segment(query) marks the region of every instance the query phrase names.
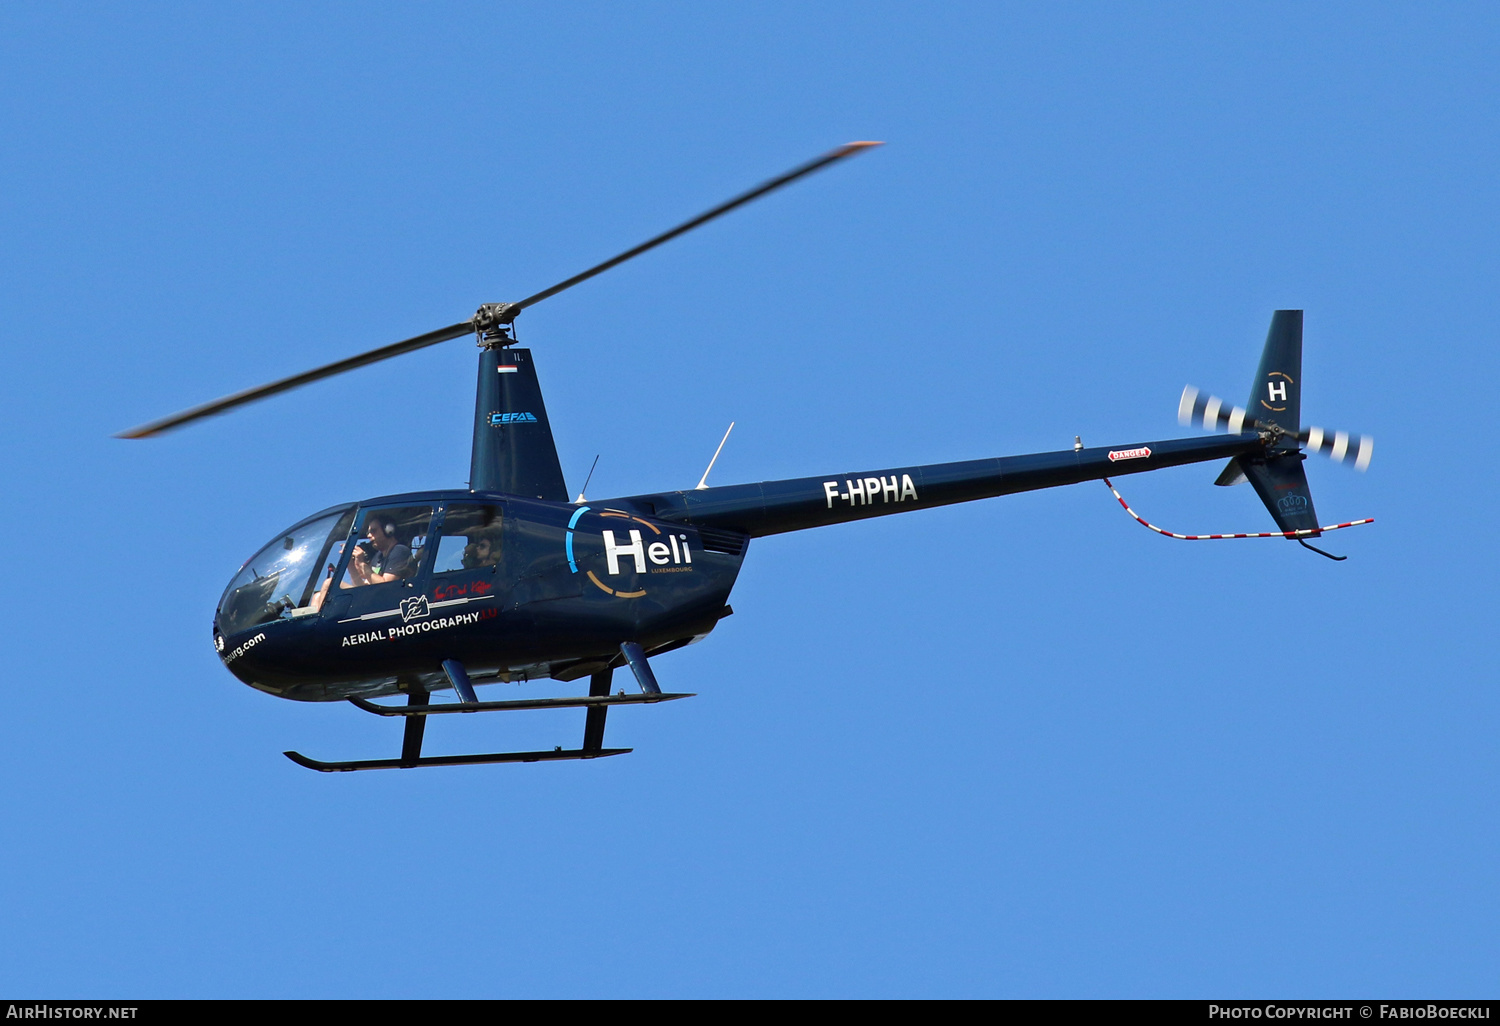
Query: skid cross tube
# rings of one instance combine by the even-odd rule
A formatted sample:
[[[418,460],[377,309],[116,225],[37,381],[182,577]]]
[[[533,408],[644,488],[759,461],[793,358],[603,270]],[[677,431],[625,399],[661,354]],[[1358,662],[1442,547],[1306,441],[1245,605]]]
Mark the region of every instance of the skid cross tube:
[[[586,752],[596,752],[602,750],[603,739],[608,709],[608,704],[597,704],[589,707],[586,713],[582,750]],[[607,668],[590,676],[590,698],[609,697],[613,671],[612,668]]]
[[[412,766],[420,762],[422,746],[426,723],[425,716],[413,715],[405,719],[401,759],[399,761],[402,766]],[[428,700],[426,692],[414,688],[408,692],[407,709],[419,708]]]
[[[650,695],[660,695],[661,691],[654,674],[640,645],[634,642],[624,642],[620,647],[624,657],[637,680],[643,694]]]
[[[360,698],[349,698],[349,702],[359,708],[380,716],[424,717],[430,715],[535,709],[547,709],[639,704],[651,704],[691,697],[696,697],[695,693],[660,693],[567,697],[488,702],[474,704],[458,703],[431,705],[386,706]]]

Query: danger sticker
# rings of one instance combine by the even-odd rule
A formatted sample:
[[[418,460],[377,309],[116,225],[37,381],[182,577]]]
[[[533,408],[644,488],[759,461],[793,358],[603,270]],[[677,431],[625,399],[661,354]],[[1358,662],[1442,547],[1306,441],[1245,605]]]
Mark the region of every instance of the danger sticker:
[[[1113,462],[1117,461],[1150,457],[1151,453],[1150,447],[1142,447],[1138,448],[1108,452],[1108,459]]]

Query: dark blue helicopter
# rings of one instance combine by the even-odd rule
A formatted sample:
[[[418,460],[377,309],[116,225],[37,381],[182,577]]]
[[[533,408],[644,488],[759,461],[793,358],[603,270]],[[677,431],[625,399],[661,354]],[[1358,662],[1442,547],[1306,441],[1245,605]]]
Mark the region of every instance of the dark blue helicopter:
[[[213,622],[214,642],[227,669],[252,688],[299,701],[346,700],[375,715],[406,717],[400,758],[326,763],[287,751],[298,764],[322,771],[596,758],[631,751],[602,745],[608,707],[692,697],[661,691],[647,658],[702,640],[731,611],[728,601],[751,538],[1204,461],[1230,460],[1218,484],[1249,479],[1284,535],[1303,543],[1320,533],[1304,470],[1302,444],[1363,468],[1369,462],[1370,439],[1300,427],[1302,311],[1275,312],[1247,411],[1187,390],[1181,417],[1231,434],[1014,456],[717,487],[685,490],[570,503],[530,350],[515,346],[510,326],[521,311],[784,185],[877,144],[860,142],[835,149],[586,271],[516,303],[486,304],[469,320],[195,408],[121,434],[127,438],[147,437],[328,376],[459,337],[476,335],[480,352],[469,488],[386,496],[324,509],[282,532],[240,568],[223,595]],[[584,735],[579,749],[421,757],[425,720],[431,715],[561,707],[586,708]],[[474,683],[590,679],[588,696],[480,702]],[[613,670],[628,665],[640,691],[611,693]],[[430,692],[452,688],[459,701],[432,704]],[[382,705],[370,699],[405,693],[406,705]]]

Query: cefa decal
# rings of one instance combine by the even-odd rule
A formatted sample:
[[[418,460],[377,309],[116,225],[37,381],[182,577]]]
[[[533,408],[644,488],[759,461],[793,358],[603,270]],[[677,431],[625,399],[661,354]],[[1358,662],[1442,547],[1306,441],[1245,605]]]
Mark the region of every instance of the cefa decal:
[[[1111,462],[1115,462],[1125,460],[1150,457],[1151,451],[1149,447],[1142,447],[1132,449],[1113,451],[1108,452],[1108,458]]]
[[[516,423],[538,423],[538,418],[530,412],[503,413],[498,411],[492,411],[489,415],[488,420],[489,426],[496,427]]]

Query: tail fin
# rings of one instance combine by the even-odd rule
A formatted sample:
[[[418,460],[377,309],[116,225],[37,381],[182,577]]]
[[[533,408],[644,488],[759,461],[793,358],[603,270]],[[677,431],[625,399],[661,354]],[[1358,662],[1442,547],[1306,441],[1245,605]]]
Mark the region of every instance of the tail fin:
[[[1246,406],[1259,425],[1268,428],[1278,424],[1291,438],[1282,440],[1292,448],[1296,448],[1296,436],[1300,430],[1300,385],[1302,356],[1303,310],[1279,310],[1274,313],[1251,394]]]
[[[1235,458],[1224,470],[1216,483],[1228,485],[1247,478],[1282,531],[1310,530],[1319,526],[1303,465],[1304,454],[1299,451],[1301,366],[1303,325],[1303,310],[1279,310],[1274,313],[1246,410],[1260,428],[1280,427],[1284,431],[1262,456]]]

